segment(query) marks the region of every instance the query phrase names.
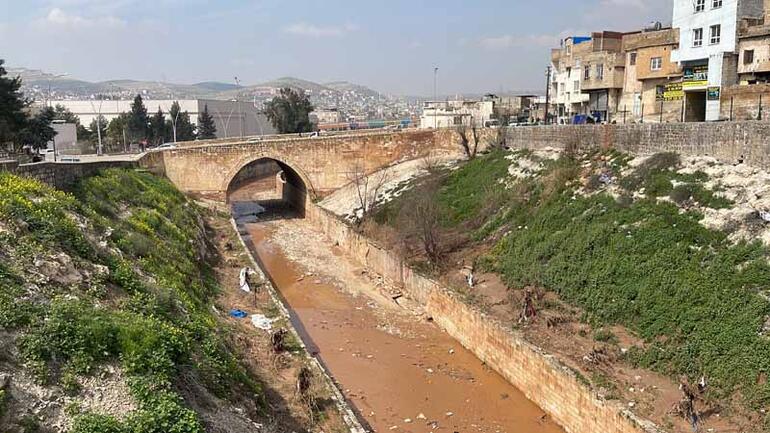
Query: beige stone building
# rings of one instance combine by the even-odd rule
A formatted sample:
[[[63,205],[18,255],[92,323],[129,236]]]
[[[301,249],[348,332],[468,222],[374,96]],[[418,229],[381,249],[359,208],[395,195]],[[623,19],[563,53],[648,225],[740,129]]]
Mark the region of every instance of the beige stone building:
[[[681,82],[682,74],[681,67],[676,63],[671,61],[671,52],[679,46],[679,30],[670,28],[623,35],[623,44],[625,55],[625,72],[623,89],[619,109],[622,119],[618,118],[618,122],[661,122],[680,121],[683,95]]]
[[[619,114],[618,110],[625,79],[625,54],[623,48],[623,33],[606,31],[592,33],[590,44],[591,50],[583,56],[581,64],[582,92],[588,94],[588,112],[601,122],[617,120]]]

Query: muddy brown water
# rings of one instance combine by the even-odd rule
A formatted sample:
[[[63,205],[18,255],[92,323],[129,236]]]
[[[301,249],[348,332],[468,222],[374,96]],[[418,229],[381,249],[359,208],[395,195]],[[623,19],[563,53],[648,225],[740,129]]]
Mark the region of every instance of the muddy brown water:
[[[273,242],[275,224],[291,224],[286,221],[246,225],[252,248],[290,309],[308,347],[321,361],[341,387],[345,396],[368,425],[377,432],[474,432],[563,433],[562,429],[547,417],[543,411],[512,386],[434,324],[403,311],[394,303],[392,307],[378,305],[366,296],[355,296],[337,285],[325,282],[324,275],[307,276],[302,264],[290,260],[277,242]],[[339,260],[347,260],[328,246],[323,246]]]

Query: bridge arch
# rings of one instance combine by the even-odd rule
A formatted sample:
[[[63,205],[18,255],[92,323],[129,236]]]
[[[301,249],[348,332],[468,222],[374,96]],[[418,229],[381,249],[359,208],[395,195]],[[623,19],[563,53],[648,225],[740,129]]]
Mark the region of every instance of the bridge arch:
[[[228,203],[253,201],[260,203],[265,207],[272,206],[279,206],[284,207],[288,205],[296,211],[300,216],[304,216],[307,200],[312,200],[315,195],[314,188],[307,174],[295,165],[278,158],[270,156],[257,156],[241,161],[232,168],[225,177],[223,188]]]

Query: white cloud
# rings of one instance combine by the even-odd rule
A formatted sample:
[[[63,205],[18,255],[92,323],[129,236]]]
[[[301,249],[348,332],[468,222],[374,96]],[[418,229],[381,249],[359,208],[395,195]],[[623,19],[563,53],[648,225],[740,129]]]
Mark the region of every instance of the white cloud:
[[[66,12],[59,8],[51,8],[43,20],[44,24],[73,28],[110,27],[110,28],[119,27],[124,27],[127,23],[123,20],[113,16],[87,17]]]
[[[290,34],[301,36],[316,38],[329,37],[335,37],[342,36],[348,33],[358,30],[358,27],[352,24],[347,24],[343,26],[318,26],[304,22],[300,22],[288,26],[284,28],[284,32]]]

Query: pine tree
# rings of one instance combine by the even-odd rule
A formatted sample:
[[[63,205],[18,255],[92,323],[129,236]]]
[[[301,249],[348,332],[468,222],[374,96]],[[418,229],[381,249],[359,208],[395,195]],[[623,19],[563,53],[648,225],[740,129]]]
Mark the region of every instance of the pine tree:
[[[210,114],[208,110],[208,106],[205,104],[203,112],[199,115],[198,122],[198,129],[197,138],[205,140],[206,139],[212,139],[216,138],[217,129],[213,118]]]
[[[50,107],[46,107],[35,115],[29,118],[24,129],[19,132],[20,139],[23,144],[31,146],[34,150],[45,149],[49,142],[53,140],[56,134],[55,130],[51,127],[55,114],[54,110]]]
[[[13,143],[19,145],[18,135],[27,125],[28,118],[24,110],[29,105],[29,101],[24,98],[20,90],[21,86],[21,80],[19,77],[13,78],[6,78],[7,73],[3,66],[4,60],[0,59],[0,144]]]
[[[159,107],[157,112],[150,118],[150,142],[155,145],[159,145],[167,141],[168,137],[168,130],[164,113],[163,112],[160,107]]]
[[[141,95],[137,95],[132,104],[129,116],[127,128],[129,139],[136,143],[144,141],[148,138],[149,132],[148,124],[149,120],[147,110],[143,102]]]

